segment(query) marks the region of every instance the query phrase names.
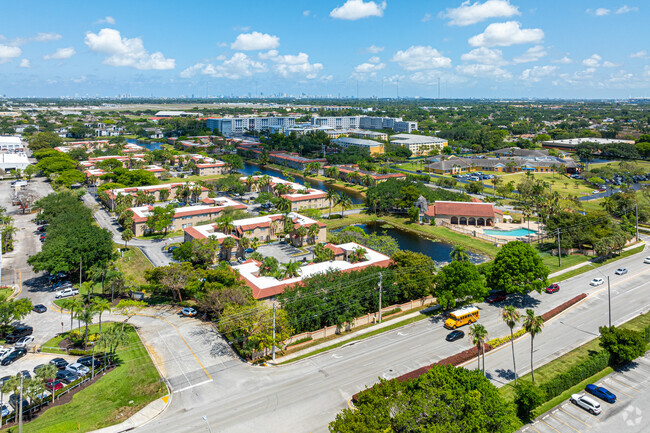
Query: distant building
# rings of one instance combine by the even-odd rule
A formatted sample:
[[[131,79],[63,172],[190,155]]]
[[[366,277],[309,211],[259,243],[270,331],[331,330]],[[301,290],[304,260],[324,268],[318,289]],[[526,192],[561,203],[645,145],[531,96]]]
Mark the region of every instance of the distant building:
[[[598,138],[574,138],[572,139],[568,139],[544,141],[542,143],[542,147],[549,149],[555,149],[571,151],[574,150],[576,145],[584,143],[607,144],[635,144],[635,141],[631,140],[614,139]]]
[[[105,204],[110,210],[114,210],[117,197],[121,195],[130,195],[135,197],[139,191],[152,194],[155,201],[161,201],[160,191],[164,189],[170,191],[166,200],[174,200],[179,199],[176,197],[177,187],[186,185],[192,188],[198,186],[192,182],[185,183],[177,182],[167,184],[143,186],[139,187],[131,187],[109,190],[106,191],[106,200]],[[201,193],[199,197],[200,200],[206,199],[209,193],[209,189],[205,187],[201,187]]]
[[[429,223],[435,220],[435,225],[443,225],[447,224],[454,225],[485,226],[492,226],[498,222],[498,214],[491,203],[464,202],[446,201],[437,201],[432,205],[428,205],[427,210],[420,215],[421,221]]]
[[[348,137],[340,137],[333,140],[331,140],[331,144],[345,148],[350,147],[355,147],[363,149],[368,151],[372,155],[384,154],[384,145],[381,143],[376,141],[365,139],[356,138]]]
[[[28,157],[25,153],[19,152],[21,153],[0,153],[0,168],[6,172],[8,171],[23,170],[30,164]]]
[[[367,139],[386,141],[388,140],[388,134],[383,132],[379,132],[366,130],[351,130],[347,131],[347,135],[351,137],[362,138],[369,138]]]
[[[451,175],[479,171],[487,171],[509,173],[513,173],[523,171],[528,171],[538,173],[551,173],[555,172],[576,173],[581,171],[582,167],[571,158],[563,158],[548,156],[533,156],[527,157],[517,156],[511,157],[507,156],[495,158],[483,158],[457,157],[453,156],[446,159],[441,159],[433,162],[425,166],[424,170],[431,173]]]
[[[336,166],[339,171],[339,177],[340,179],[350,183],[365,184],[365,177],[368,176],[372,181],[371,185],[375,185],[378,183],[391,179],[406,179],[406,174],[402,173],[390,173],[382,174],[370,171],[362,170],[356,165],[338,165]],[[357,173],[357,176],[350,176],[351,173]]]
[[[302,171],[306,169],[307,165],[313,163],[325,164],[328,161],[324,158],[307,158],[299,156],[297,153],[279,152],[273,152],[273,151],[269,153],[269,159],[272,163]]]
[[[291,211],[299,211],[303,209],[322,209],[328,206],[326,195],[324,191],[312,188],[307,188],[300,184],[292,182],[279,178],[270,176],[270,184],[256,187],[262,191],[267,192],[274,192],[277,185],[284,184],[289,191],[280,196],[287,199],[291,202]],[[259,182],[262,176],[250,176],[251,179]],[[244,176],[239,179],[243,183],[247,183],[248,177]]]
[[[448,145],[448,141],[440,138],[427,136],[408,134],[397,134],[390,137],[390,143],[396,145],[406,147],[411,151],[413,156],[424,156],[434,149],[442,150],[442,148]]]
[[[24,143],[20,137],[14,136],[0,136],[0,151],[11,152],[23,152],[25,147]]]
[[[242,135],[249,131],[253,131],[257,132],[266,131],[283,132],[288,128],[292,128],[295,124],[296,117],[241,117],[239,118],[208,118],[206,121],[206,127],[213,131],[217,129],[223,136]]]
[[[360,129],[360,120],[361,116],[352,116],[320,117],[316,116],[311,118],[311,125],[317,127],[328,127],[332,128],[336,130],[341,130]]]
[[[197,117],[201,114],[199,113],[190,112],[178,111],[160,111],[155,114],[155,117],[163,118],[178,117]]]
[[[403,121],[402,118],[377,117],[361,116],[338,116],[322,117],[316,116],[311,118],[311,125],[321,127],[330,127],[339,130],[364,129],[373,129],[377,130],[386,129],[391,129],[396,132],[405,132],[410,133],[417,130],[418,126],[417,122],[409,121]]]
[[[195,164],[194,173],[196,175],[202,176],[219,175],[226,174],[228,171],[228,167],[224,162],[220,161],[213,161],[215,162],[203,163],[199,163]]]

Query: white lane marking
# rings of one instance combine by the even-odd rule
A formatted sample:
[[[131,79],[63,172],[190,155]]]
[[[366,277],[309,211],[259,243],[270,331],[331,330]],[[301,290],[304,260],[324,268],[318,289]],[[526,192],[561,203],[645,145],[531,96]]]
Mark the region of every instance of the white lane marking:
[[[213,379],[209,379],[202,382],[195,384],[190,385],[177,390],[173,391],[173,393],[178,393],[195,387],[208,383],[213,382]]]

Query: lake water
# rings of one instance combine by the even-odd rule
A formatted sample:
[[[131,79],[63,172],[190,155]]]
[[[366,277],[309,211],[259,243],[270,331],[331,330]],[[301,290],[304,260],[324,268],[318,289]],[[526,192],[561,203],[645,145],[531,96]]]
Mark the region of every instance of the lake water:
[[[308,180],[311,187],[325,191],[332,189],[338,192],[344,192],[350,197],[353,204],[360,204],[364,203],[364,198],[360,193],[341,189],[318,180]],[[264,174],[284,179],[285,178],[282,174],[281,171],[267,167],[262,167],[244,162],[244,169],[237,170],[244,176],[252,175],[258,171]],[[295,175],[294,182],[304,185],[306,180]]]
[[[163,143],[150,143],[142,142],[138,140],[134,139],[126,139],[127,143],[134,144],[136,144],[145,148],[149,150],[150,151],[162,149],[162,147]]]
[[[439,267],[451,261],[450,254],[454,246],[450,244],[425,238],[414,233],[390,226],[381,222],[371,222],[356,226],[362,228],[368,234],[387,235],[395,239],[400,249],[421,253],[431,258]],[[476,264],[481,263],[488,259],[484,256],[467,251],[471,262]]]

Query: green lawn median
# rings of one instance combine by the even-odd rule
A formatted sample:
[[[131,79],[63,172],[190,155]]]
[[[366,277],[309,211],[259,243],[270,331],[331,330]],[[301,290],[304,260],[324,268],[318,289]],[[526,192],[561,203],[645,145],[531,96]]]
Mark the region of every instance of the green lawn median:
[[[126,342],[117,349],[118,366],[108,372],[95,383],[76,393],[70,402],[47,410],[39,417],[23,426],[24,433],[36,432],[47,433],[83,432],[95,430],[122,422],[151,402],[166,395],[167,389],[160,382],[160,376],[138,334],[132,326],[126,325],[125,329],[127,338]],[[61,337],[55,337],[42,346],[57,348]],[[88,332],[98,332],[98,325],[91,325]],[[6,431],[16,432],[18,427],[12,427]],[[101,329],[111,325],[105,322]],[[122,326],[118,323],[113,326]]]

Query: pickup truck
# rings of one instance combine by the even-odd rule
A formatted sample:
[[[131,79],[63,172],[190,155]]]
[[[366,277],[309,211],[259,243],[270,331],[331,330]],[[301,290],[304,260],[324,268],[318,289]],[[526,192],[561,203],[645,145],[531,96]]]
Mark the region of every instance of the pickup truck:
[[[56,299],[72,296],[78,295],[79,293],[78,289],[70,287],[62,290],[56,293],[55,298],[58,298]]]

